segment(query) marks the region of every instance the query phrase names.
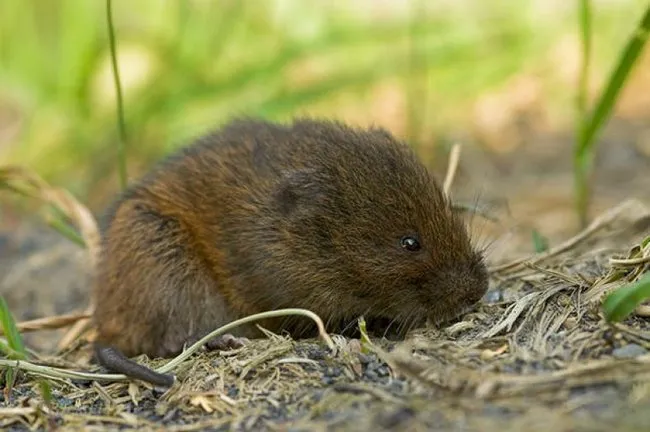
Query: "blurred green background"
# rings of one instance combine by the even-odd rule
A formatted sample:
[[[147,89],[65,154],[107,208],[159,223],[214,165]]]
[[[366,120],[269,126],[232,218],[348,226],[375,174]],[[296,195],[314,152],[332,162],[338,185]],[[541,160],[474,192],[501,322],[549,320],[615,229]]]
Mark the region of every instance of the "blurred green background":
[[[324,115],[359,124],[377,123],[408,139],[429,163],[444,156],[445,146],[459,138],[503,152],[516,145],[505,127],[518,109],[544,107],[540,122],[549,128],[572,128],[575,123],[574,102],[580,58],[577,1],[545,0],[357,0],[353,1],[237,0],[113,0],[113,12],[125,105],[128,168],[131,179],[189,138],[217,126],[234,115],[249,114],[282,120],[298,114]],[[107,205],[108,197],[119,189],[117,170],[117,131],[114,84],[110,64],[105,2],[97,0],[1,0],[0,5],[0,163],[24,164],[55,185],[64,186],[95,210]],[[642,0],[603,0],[594,2],[592,85],[594,94],[602,84],[648,1]]]

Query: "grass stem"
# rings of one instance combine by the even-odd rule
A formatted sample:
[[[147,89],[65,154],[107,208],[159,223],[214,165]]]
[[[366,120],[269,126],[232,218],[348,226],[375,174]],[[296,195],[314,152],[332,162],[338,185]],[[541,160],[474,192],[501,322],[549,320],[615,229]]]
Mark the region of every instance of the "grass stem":
[[[585,111],[581,116],[574,156],[574,165],[576,204],[579,219],[582,226],[586,226],[590,194],[589,181],[591,176],[597,135],[607,121],[611,114],[620,93],[647,40],[650,29],[650,5],[649,5],[621,53],[620,57],[608,80],[605,88],[601,94],[591,115],[586,114],[585,102],[586,96],[579,96],[578,101],[578,108]],[[581,0],[581,25],[583,36],[583,51],[591,51],[590,36],[584,36],[590,32],[591,22],[588,0]],[[580,92],[586,94],[586,71],[582,71]],[[583,55],[583,61],[589,59],[589,53]]]
[[[116,93],[118,126],[119,131],[118,150],[118,162],[121,186],[124,190],[127,185],[127,174],[125,149],[127,138],[124,114],[122,91],[116,52],[115,35],[112,14],[112,0],[106,0],[106,8],[107,20],[111,58],[111,62]]]

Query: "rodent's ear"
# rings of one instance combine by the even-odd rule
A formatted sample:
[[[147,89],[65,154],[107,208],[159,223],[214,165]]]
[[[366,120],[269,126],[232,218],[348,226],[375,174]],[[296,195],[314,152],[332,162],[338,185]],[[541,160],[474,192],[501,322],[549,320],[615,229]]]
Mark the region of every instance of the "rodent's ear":
[[[310,169],[301,169],[286,172],[272,195],[278,210],[282,213],[287,216],[301,210],[316,206],[326,198],[326,191],[323,187],[323,179],[319,179],[319,174],[316,170]]]

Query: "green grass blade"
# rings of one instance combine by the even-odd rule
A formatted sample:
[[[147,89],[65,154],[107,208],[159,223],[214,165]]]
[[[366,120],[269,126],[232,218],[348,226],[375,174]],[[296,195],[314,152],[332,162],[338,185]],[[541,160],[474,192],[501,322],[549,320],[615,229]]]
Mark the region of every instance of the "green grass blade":
[[[61,219],[55,216],[47,217],[47,224],[56,231],[63,236],[74,243],[84,248],[86,247],[85,241],[81,235],[71,226]]]
[[[590,0],[580,0],[580,24],[582,48],[582,61],[580,73],[578,94],[576,102],[578,114],[579,127],[586,121],[587,101],[589,78],[589,70],[591,62],[592,42],[591,24],[592,20],[591,5]]]
[[[28,356],[22,338],[18,330],[13,317],[4,298],[0,295],[0,323],[7,339],[7,344],[0,342],[0,348],[7,357],[12,359],[27,360]],[[38,382],[41,395],[47,405],[51,407],[53,399],[52,396],[51,384],[46,379],[39,379]],[[15,381],[16,373],[12,368],[8,368],[5,372],[5,396],[9,398]]]
[[[16,351],[9,347],[9,345],[3,341],[0,341],[0,352],[1,352],[8,358],[18,358],[20,357],[20,353]]]
[[[532,236],[533,246],[536,253],[540,253],[545,252],[548,248],[548,240],[543,236],[537,230],[533,230],[532,232]]]
[[[117,59],[115,40],[115,35],[112,16],[112,0],[106,0],[106,11],[111,59],[111,63],[113,75],[116,94],[118,125],[119,133],[120,137],[118,141],[118,161],[121,186],[124,190],[127,185],[127,174],[125,148],[127,139],[125,122],[124,117],[124,111],[121,85]]]
[[[576,205],[582,225],[586,224],[589,192],[589,184],[588,179],[591,173],[591,167],[594,156],[595,137],[606,122],[614,107],[618,96],[629,74],[636,62],[647,40],[650,29],[650,6],[648,6],[634,33],[623,50],[618,63],[609,78],[605,89],[602,93],[590,118],[585,117],[579,131],[578,143],[575,150],[574,161],[576,197]]]
[[[614,291],[607,296],[603,303],[603,308],[606,319],[610,322],[615,322],[620,321],[632,313],[637,306],[645,300],[650,299],[650,272],[634,283],[626,285]]]
[[[38,380],[39,388],[41,395],[43,398],[46,404],[51,408],[53,399],[52,394],[52,390],[50,382],[45,379],[40,379]]]
[[[629,74],[636,62],[647,40],[650,29],[650,5],[646,10],[642,19],[638,27],[625,48],[618,64],[608,81],[608,84],[597,105],[593,115],[587,126],[578,148],[578,154],[583,154],[590,146],[593,141],[594,137],[605,122],[614,106],[619,93],[623,86]]]
[[[365,319],[362,317],[358,319],[358,325],[360,332],[360,340],[362,353],[367,354],[370,350],[372,343],[368,335]]]
[[[5,400],[10,400],[11,394],[15,380],[16,372],[13,368],[7,368],[5,372],[5,386],[3,391],[4,391]]]
[[[8,358],[15,359],[26,359],[27,355],[25,349],[21,336],[17,329],[15,322],[6,302],[4,297],[0,296],[0,323],[7,339],[7,345],[3,344],[0,348],[9,348],[4,353]],[[5,386],[4,391],[6,400],[10,398],[12,389],[15,381],[16,373],[12,368],[8,368],[5,372]]]
[[[26,359],[27,355],[22,338],[17,328],[13,317],[3,296],[0,296],[0,323],[6,336],[9,347],[18,354],[20,359]]]
[[[650,242],[650,235],[649,235],[640,243],[640,247],[643,248],[647,246]]]
[[[574,171],[576,196],[575,204],[580,226],[584,228],[587,224],[587,216],[589,185],[586,176],[587,174],[581,166],[578,157],[578,147],[586,129],[588,120],[587,108],[588,83],[592,44],[591,23],[591,4],[590,0],[580,0],[579,9],[579,14],[580,30],[582,46],[582,63],[580,72],[578,93],[576,102],[577,114],[577,140]]]

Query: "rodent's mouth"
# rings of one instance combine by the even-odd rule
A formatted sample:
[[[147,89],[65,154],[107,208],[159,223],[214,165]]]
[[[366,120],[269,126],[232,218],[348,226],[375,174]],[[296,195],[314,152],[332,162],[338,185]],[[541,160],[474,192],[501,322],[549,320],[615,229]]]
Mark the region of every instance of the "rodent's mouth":
[[[392,337],[403,337],[411,330],[424,327],[429,327],[444,328],[460,320],[462,316],[475,309],[478,303],[460,305],[455,307],[438,310],[432,313],[430,310],[411,314],[408,319],[399,320],[394,317],[382,316],[369,316],[366,320],[366,326],[368,331],[373,334],[381,335],[390,339]]]
[[[480,302],[467,303],[463,303],[441,310],[436,311],[428,315],[426,324],[441,328],[445,327],[455,322],[459,321],[462,316],[476,309],[476,307],[481,303]]]

